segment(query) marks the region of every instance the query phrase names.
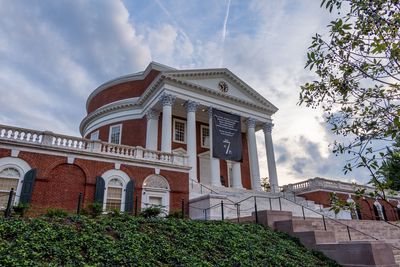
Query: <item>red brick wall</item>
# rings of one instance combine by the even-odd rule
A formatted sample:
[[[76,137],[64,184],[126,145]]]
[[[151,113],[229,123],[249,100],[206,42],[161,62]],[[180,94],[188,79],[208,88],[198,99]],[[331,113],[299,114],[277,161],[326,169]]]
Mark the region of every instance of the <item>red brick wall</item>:
[[[111,126],[115,125],[122,124],[121,144],[131,146],[140,146],[145,147],[146,143],[146,139],[147,119],[143,117],[142,119],[128,120],[121,122],[114,123],[102,126],[94,131],[93,132],[99,130],[99,138],[101,141],[108,142],[109,140],[109,131]],[[89,139],[92,132],[85,137]]]
[[[48,207],[57,207],[72,211],[76,210],[79,193],[83,193],[83,205],[86,205],[94,201],[95,184],[96,177],[101,175],[108,170],[114,169],[114,163],[83,159],[76,159],[73,164],[67,164],[67,159],[66,157],[20,151],[19,157],[27,162],[33,168],[37,168],[37,175],[32,196],[31,206],[38,211],[45,212]],[[181,199],[188,205],[188,173],[161,170],[161,174],[168,180],[171,189],[170,194],[170,210],[177,210],[181,209]],[[139,203],[141,200],[142,184],[146,177],[154,173],[154,168],[139,167],[121,164],[121,170],[126,173],[129,177],[135,181],[135,187],[134,200],[137,195]],[[6,156],[10,156],[10,150],[0,148],[0,158]]]
[[[134,81],[126,82],[112,86],[100,92],[92,98],[88,105],[88,109],[87,110],[88,114],[101,107],[105,105],[119,100],[141,96],[142,94],[147,88],[150,84],[160,72],[156,70],[151,70],[149,74],[142,80],[138,80]]]
[[[373,204],[375,201],[375,199],[369,197],[365,197],[365,199],[359,198],[352,194],[352,199],[359,205],[361,213],[362,219],[373,220],[377,219],[374,212],[373,208]],[[330,199],[330,192],[326,191],[314,191],[316,192],[304,193],[298,195],[304,197],[308,200],[312,200],[318,204],[322,204],[325,207],[329,207],[331,202]],[[392,201],[389,203],[383,200],[379,200],[379,203],[384,207],[386,216],[388,220],[393,221],[399,219],[395,208],[397,206],[397,202]],[[336,194],[340,200],[345,201],[348,199],[348,194],[336,193]]]

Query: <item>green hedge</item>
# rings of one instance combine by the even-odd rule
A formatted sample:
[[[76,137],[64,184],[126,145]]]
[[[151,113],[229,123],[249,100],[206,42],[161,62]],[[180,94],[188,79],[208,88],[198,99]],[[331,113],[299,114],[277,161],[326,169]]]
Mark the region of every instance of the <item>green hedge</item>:
[[[0,218],[0,266],[339,266],[319,253],[310,251],[299,245],[297,241],[282,233],[274,232],[261,226],[253,224],[236,224],[224,222],[207,222],[173,219],[145,219],[121,215],[114,217],[103,216],[95,219],[84,217],[17,219],[6,220]]]

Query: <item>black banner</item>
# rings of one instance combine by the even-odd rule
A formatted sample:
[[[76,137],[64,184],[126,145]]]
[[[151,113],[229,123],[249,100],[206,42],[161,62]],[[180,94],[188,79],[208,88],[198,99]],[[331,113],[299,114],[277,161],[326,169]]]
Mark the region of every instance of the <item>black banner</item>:
[[[242,146],[241,123],[240,116],[224,112],[216,109],[212,109],[212,123],[213,121],[212,130],[212,135],[213,157],[226,160],[238,161],[242,161]]]

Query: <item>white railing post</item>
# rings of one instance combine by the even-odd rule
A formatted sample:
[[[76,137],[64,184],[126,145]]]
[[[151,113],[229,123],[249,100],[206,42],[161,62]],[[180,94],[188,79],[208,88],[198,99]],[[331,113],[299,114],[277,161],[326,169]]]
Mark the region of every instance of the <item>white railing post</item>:
[[[42,136],[42,140],[41,144],[44,145],[49,146],[53,146],[53,139],[54,133],[53,133],[50,131],[47,131],[43,132]]]

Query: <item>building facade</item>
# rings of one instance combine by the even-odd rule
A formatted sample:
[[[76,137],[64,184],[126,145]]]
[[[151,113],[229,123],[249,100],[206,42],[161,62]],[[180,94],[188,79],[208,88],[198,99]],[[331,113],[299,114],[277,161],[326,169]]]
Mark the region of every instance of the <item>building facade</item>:
[[[351,212],[352,219],[365,220],[381,220],[396,221],[400,219],[400,199],[399,195],[394,195],[395,192],[386,192],[386,200],[379,198],[371,197],[370,193],[372,193],[376,190],[372,187],[339,181],[317,177],[293,184],[289,184],[282,187],[283,191],[287,193],[291,192],[297,196],[303,197],[327,208],[332,207],[332,201],[334,197],[343,202],[352,203],[356,205],[348,205],[355,207]],[[361,196],[355,193],[360,189],[365,190],[365,193]]]
[[[277,111],[276,107],[227,69],[178,70],[153,62],[142,72],[117,78],[98,87],[87,99],[87,114],[80,124],[80,131],[83,138],[8,126],[0,125],[0,209],[5,207],[11,187],[15,192],[13,204],[28,203],[39,211],[53,206],[73,211],[77,206],[78,200],[84,205],[95,202],[101,203],[104,210],[116,210],[132,212],[150,205],[161,205],[166,213],[181,209],[181,204],[189,201],[189,183],[194,181],[212,186],[242,189],[260,190],[260,163],[268,167],[271,186],[274,191],[278,191],[278,186],[271,132],[273,126],[271,116]],[[213,157],[213,138],[212,119],[213,109],[241,116],[242,162],[222,160]],[[264,133],[267,162],[259,162],[255,134],[260,129]]]

